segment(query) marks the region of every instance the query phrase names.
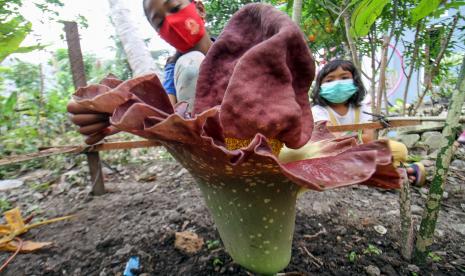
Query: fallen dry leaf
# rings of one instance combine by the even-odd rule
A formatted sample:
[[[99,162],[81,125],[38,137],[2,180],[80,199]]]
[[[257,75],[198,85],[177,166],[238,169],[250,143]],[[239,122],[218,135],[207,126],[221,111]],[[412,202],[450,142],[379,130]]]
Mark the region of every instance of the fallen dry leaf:
[[[26,232],[30,229],[43,225],[64,220],[74,216],[68,216],[49,220],[33,224],[26,224],[22,216],[19,208],[14,208],[4,213],[5,221],[8,223],[5,225],[0,225],[0,251],[11,251],[16,252],[19,246],[19,242],[15,240],[16,237]],[[24,241],[21,246],[19,252],[24,253],[28,253],[42,248],[48,246],[52,244],[51,242],[38,242]]]

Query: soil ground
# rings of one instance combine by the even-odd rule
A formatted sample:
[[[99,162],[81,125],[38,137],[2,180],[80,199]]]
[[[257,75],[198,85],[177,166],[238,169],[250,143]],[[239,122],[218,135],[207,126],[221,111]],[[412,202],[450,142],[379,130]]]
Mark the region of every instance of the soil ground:
[[[157,158],[142,165],[121,167],[117,172],[106,171],[106,185],[110,192],[100,197],[88,196],[89,188],[83,185],[73,184],[65,185],[70,179],[87,174],[82,164],[64,176],[46,191],[33,191],[27,186],[0,194],[19,206],[26,214],[35,213],[38,219],[49,218],[71,214],[78,215],[75,219],[34,229],[22,236],[25,240],[54,242],[51,248],[17,256],[4,271],[4,275],[121,275],[130,256],[139,256],[142,264],[138,274],[150,275],[253,275],[233,262],[222,246],[220,239],[199,191],[190,175],[175,161],[169,158]],[[359,186],[320,193],[308,192],[299,198],[291,264],[282,272],[291,275],[362,275],[376,272],[376,267],[384,275],[465,275],[465,239],[463,230],[465,218],[465,171],[452,169],[448,179],[448,192],[440,215],[432,254],[427,264],[421,267],[414,266],[400,257],[398,192],[386,191]],[[196,233],[207,242],[196,254],[183,253],[174,247],[175,232],[188,231]],[[413,188],[413,212],[416,225],[418,225],[425,196],[426,189]],[[47,172],[35,171],[22,179],[38,179],[46,176]],[[374,226],[383,226],[388,232],[383,235],[378,233]],[[0,264],[7,259],[10,253],[0,253]]]

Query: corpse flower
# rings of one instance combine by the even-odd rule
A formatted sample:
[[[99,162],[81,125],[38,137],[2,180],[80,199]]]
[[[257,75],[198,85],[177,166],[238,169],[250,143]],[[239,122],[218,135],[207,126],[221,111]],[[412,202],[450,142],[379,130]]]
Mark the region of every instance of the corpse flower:
[[[150,139],[158,140],[193,176],[201,190],[227,251],[237,263],[252,271],[263,274],[273,274],[285,268],[289,262],[295,221],[295,206],[298,192],[303,189],[319,191],[358,184],[387,188],[399,188],[399,175],[391,163],[391,154],[385,140],[362,145],[357,145],[355,137],[334,138],[327,130],[324,124],[314,125],[307,94],[314,75],[314,62],[300,30],[285,14],[268,5],[249,4],[235,14],[210,50],[201,67],[193,114],[188,113],[186,103],[180,103],[173,108],[158,78],[153,74],[122,82],[113,78],[107,78],[99,85],[93,85],[77,90],[74,100],[89,108],[99,112],[112,113],[111,124],[120,129]]]

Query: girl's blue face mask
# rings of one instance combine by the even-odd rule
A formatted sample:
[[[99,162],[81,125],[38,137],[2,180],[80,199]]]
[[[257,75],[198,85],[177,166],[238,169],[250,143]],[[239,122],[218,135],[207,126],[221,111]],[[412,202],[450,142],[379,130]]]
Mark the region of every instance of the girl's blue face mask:
[[[353,79],[347,79],[345,80],[337,80],[322,84],[320,88],[320,93],[321,97],[328,101],[332,103],[344,103],[354,95],[358,90],[353,81]]]

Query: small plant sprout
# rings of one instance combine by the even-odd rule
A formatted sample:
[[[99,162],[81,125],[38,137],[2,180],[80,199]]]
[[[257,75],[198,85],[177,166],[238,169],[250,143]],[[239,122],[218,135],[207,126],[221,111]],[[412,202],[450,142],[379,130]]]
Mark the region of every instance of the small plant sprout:
[[[213,266],[222,266],[224,264],[222,260],[220,258],[216,257],[213,259]]]
[[[434,262],[438,262],[442,261],[442,257],[437,254],[433,252],[429,252],[428,257]]]
[[[219,240],[208,240],[206,243],[208,251],[209,250],[213,250],[219,247],[221,243]]]
[[[375,246],[371,244],[369,244],[367,248],[363,251],[363,254],[370,255],[380,255],[382,254],[382,250]]]
[[[348,255],[348,260],[353,263],[357,260],[358,256],[356,252],[355,251],[351,251]]]
[[[0,199],[0,212],[2,213],[11,209],[12,207],[12,206],[8,200],[4,199]]]
[[[321,191],[359,184],[389,189],[400,188],[400,177],[393,165],[387,140],[358,145],[355,137],[334,138],[323,124],[314,125],[308,98],[308,93],[315,70],[314,62],[302,33],[287,15],[268,5],[249,4],[235,14],[209,51],[201,66],[193,112],[189,113],[186,103],[178,103],[174,108],[156,75],[146,75],[124,82],[111,78],[103,80],[101,84],[79,89],[74,96],[74,101],[97,112],[112,113],[111,124],[118,129],[160,142],[174,158],[184,166],[196,180],[214,220],[225,248],[235,262],[256,273],[273,274],[285,268],[290,262],[298,193],[303,190]]]

